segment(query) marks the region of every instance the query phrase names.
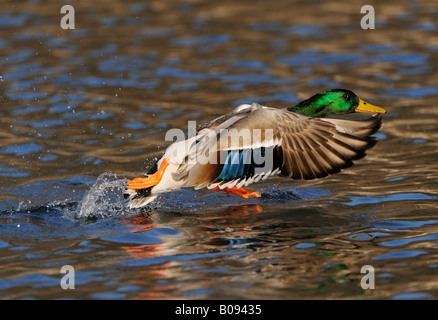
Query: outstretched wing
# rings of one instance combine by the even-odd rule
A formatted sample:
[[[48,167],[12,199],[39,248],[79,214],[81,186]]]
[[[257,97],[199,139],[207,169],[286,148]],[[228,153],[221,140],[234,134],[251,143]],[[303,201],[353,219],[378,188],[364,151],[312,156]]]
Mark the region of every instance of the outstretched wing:
[[[363,120],[350,120],[326,118],[311,118],[282,109],[269,108],[254,104],[237,112],[233,112],[213,121],[211,128],[204,126],[198,139],[191,145],[188,155],[175,174],[175,179],[185,179],[185,186],[199,188],[206,187],[241,187],[276,174],[296,179],[311,179],[323,177],[353,165],[353,160],[364,157],[365,151],[376,143],[376,138],[369,137],[380,128],[381,118],[376,116]]]
[[[364,120],[351,120],[324,118],[308,118],[289,112],[283,112],[281,117],[284,120],[280,122],[279,129],[282,135],[281,152],[283,159],[281,169],[282,175],[296,179],[311,179],[324,177],[330,174],[337,173],[342,169],[353,165],[353,161],[361,158],[365,156],[365,151],[375,145],[377,139],[369,137],[381,127],[381,117],[374,117]],[[290,125],[295,123],[295,127]]]

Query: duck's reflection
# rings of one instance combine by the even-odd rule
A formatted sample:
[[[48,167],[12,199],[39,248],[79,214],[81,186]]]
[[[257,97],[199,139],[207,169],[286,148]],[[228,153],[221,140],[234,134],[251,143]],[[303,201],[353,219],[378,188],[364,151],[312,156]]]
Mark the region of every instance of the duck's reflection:
[[[124,245],[120,247],[134,260],[139,262],[134,269],[135,275],[132,280],[132,284],[148,289],[143,291],[135,298],[142,299],[163,299],[177,292],[185,292],[199,288],[200,284],[207,290],[213,290],[214,283],[206,270],[216,270],[228,264],[224,261],[238,250],[242,253],[246,253],[240,248],[235,248],[245,243],[245,239],[255,238],[259,231],[252,229],[261,225],[261,221],[257,219],[262,211],[262,207],[256,203],[246,205],[232,206],[218,212],[203,214],[174,215],[171,220],[167,221],[161,217],[167,212],[153,212],[149,214],[142,214],[124,219],[124,222],[132,228],[132,232],[146,232],[162,228],[170,228],[180,231],[177,235],[163,238],[161,243]],[[196,278],[196,282],[192,281]]]
[[[184,214],[167,221],[161,216],[169,213],[163,212],[158,212],[147,214],[141,214],[137,216],[127,218],[123,221],[132,228],[132,232],[145,232],[157,228],[172,228],[176,229],[182,234],[189,238],[197,239],[199,243],[210,243],[211,238],[229,238],[234,240],[238,238],[255,236],[259,232],[255,229],[263,224],[259,218],[263,208],[258,204],[245,204],[247,205],[230,206],[221,211],[203,214]],[[143,251],[149,251],[154,248],[158,248],[161,246],[141,245],[143,246],[130,247],[129,252],[134,255],[134,258],[144,258],[146,253]],[[168,244],[172,239],[166,239]]]

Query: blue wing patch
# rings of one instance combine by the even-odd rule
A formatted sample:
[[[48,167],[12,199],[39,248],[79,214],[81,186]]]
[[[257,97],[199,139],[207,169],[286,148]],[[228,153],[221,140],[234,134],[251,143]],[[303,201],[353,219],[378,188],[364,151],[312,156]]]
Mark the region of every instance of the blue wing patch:
[[[264,147],[255,150],[251,149],[240,150],[236,150],[226,151],[228,152],[223,168],[216,181],[226,181],[233,180],[241,178],[248,178],[254,175],[254,171],[255,167],[260,166],[255,162],[254,158],[256,153],[257,159],[264,159],[265,155],[265,149]]]

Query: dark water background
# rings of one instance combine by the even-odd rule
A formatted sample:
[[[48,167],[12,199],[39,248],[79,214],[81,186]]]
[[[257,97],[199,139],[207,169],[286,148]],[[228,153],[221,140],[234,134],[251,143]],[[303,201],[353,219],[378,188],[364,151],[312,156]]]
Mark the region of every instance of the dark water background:
[[[66,298],[95,299],[259,299],[328,298],[369,299],[438,298],[438,106],[438,1],[376,1],[340,3],[336,1],[144,1],[66,2],[62,1],[0,1],[0,299],[45,299]],[[189,119],[202,124],[242,103],[255,102],[273,106],[288,106],[319,91],[336,87],[351,89],[364,99],[387,109],[377,145],[352,168],[325,179],[303,182],[275,179],[250,187],[262,193],[263,198],[246,200],[216,192],[185,190],[160,197],[151,212],[127,210],[121,193],[126,180],[142,174],[169,143],[163,140],[168,128],[186,129]],[[376,30],[362,30],[360,9],[364,3],[375,6]],[[63,30],[60,26],[62,4],[72,4],[76,12],[75,30]],[[376,271],[376,290],[363,290],[360,285],[362,265],[372,265]],[[75,270],[75,290],[63,290],[60,285],[62,265],[72,265]]]

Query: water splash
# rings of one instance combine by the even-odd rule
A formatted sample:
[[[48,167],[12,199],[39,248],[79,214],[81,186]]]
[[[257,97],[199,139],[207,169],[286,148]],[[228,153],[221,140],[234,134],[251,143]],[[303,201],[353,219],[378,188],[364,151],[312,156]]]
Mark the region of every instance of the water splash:
[[[127,201],[123,196],[127,180],[128,179],[118,179],[115,173],[102,173],[97,179],[91,188],[84,196],[78,204],[75,218],[88,218],[111,217],[133,214],[135,212],[127,207]]]

